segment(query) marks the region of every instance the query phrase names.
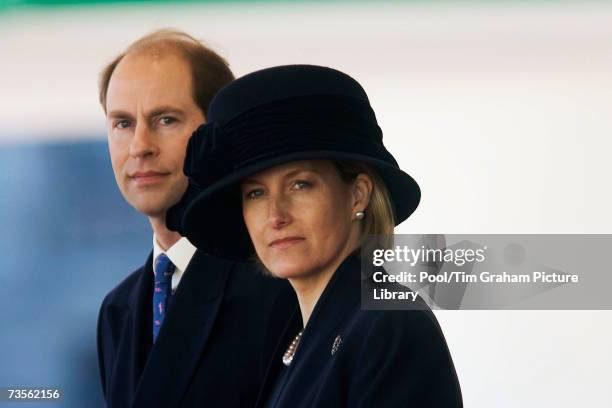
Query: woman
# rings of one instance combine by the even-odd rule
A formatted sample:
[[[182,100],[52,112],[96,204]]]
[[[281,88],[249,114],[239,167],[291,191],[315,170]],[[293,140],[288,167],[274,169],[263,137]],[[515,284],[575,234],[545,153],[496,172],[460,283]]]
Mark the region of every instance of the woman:
[[[180,231],[202,249],[220,256],[242,260],[255,259],[267,271],[277,277],[289,280],[297,295],[299,307],[278,346],[276,356],[270,365],[257,405],[268,407],[389,407],[404,406],[427,407],[462,407],[460,390],[453,365],[442,333],[434,316],[423,304],[411,311],[377,311],[360,309],[361,267],[358,251],[369,234],[390,235],[395,225],[404,220],[416,209],[421,192],[415,181],[401,170],[382,142],[382,134],[365,93],[359,84],[347,75],[329,68],[303,65],[277,67],[255,72],[237,80],[222,89],[212,102],[208,114],[209,122],[194,133],[187,151],[185,171],[191,182],[190,191],[172,213],[169,224],[180,215]]]

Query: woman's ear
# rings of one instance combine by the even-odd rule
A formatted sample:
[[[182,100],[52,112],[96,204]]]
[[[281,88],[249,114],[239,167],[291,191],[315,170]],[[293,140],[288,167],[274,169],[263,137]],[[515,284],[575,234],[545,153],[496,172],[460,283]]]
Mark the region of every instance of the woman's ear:
[[[370,176],[365,173],[358,174],[353,183],[352,192],[353,201],[352,212],[355,213],[361,211],[365,211],[369,204],[369,203],[373,188],[373,182]]]

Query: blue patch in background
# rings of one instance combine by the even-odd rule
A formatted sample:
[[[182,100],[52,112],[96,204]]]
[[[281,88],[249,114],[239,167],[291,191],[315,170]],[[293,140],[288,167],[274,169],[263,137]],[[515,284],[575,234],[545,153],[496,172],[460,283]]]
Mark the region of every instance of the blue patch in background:
[[[104,296],[127,275],[143,264],[151,248],[151,234],[148,221],[125,202],[116,186],[105,141],[78,142],[0,147],[0,387],[23,386],[63,388],[65,397],[62,403],[46,403],[45,406],[80,407],[102,407],[103,401],[98,373],[96,349],[96,329],[98,310]],[[14,405],[24,408],[41,404],[19,403]]]

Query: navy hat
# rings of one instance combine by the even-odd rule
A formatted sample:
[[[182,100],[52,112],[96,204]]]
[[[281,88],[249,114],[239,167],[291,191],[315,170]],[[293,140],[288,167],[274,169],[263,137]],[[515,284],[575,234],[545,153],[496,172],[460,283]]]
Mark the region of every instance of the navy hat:
[[[385,182],[390,194],[397,226],[417,208],[420,198],[420,188],[413,178],[401,170],[396,161],[383,145],[382,134],[366,94],[357,81],[342,72],[326,67],[307,65],[289,65],[260,70],[239,78],[222,88],[212,100],[207,115],[208,123],[197,128],[188,144],[184,167],[190,183],[188,190],[179,203],[170,209],[167,215],[167,224],[170,229],[178,231],[200,249],[208,253],[231,259],[244,260],[250,258],[254,251],[242,214],[242,204],[239,192],[239,182],[249,176],[278,165],[298,160],[319,159],[361,162],[376,170]]]

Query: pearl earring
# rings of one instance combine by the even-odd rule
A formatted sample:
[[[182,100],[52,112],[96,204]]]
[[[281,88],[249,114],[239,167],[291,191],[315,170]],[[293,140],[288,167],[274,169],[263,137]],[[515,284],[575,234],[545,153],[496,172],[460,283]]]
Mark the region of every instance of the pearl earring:
[[[357,211],[355,214],[355,218],[358,220],[362,220],[365,216],[365,212],[363,211]]]

